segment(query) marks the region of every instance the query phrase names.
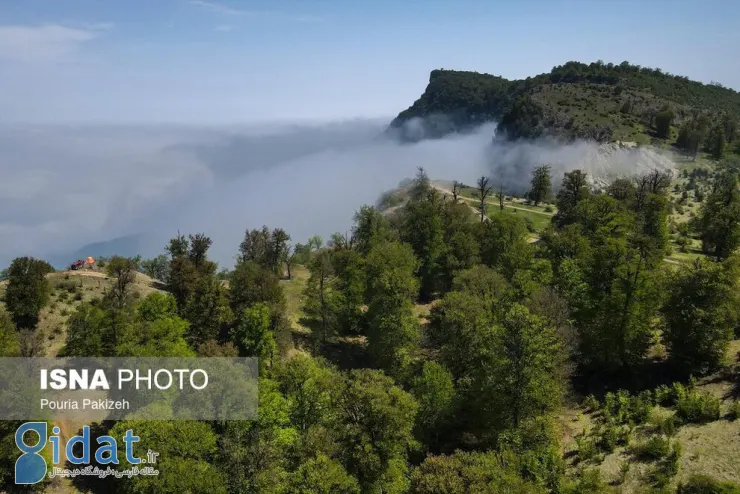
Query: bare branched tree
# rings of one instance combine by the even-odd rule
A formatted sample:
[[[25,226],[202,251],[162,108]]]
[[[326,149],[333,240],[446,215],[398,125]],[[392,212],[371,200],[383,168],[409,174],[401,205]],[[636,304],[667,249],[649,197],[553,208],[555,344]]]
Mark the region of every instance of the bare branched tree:
[[[482,175],[477,182],[476,198],[479,200],[478,209],[480,216],[480,221],[483,222],[485,218],[487,211],[487,203],[486,201],[491,192],[493,186],[489,185],[490,179]]]
[[[458,200],[459,195],[461,191],[462,185],[460,182],[456,181],[453,182],[453,186],[452,193],[454,202],[457,202]]]

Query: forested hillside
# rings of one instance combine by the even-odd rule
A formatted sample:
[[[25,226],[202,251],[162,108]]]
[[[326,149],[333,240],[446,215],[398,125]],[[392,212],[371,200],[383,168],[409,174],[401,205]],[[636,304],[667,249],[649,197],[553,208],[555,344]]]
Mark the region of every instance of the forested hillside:
[[[160,452],[159,476],[46,482],[47,492],[200,493],[392,493],[586,494],[636,492],[692,494],[740,492],[740,401],[740,257],[740,170],[729,160],[711,171],[697,168],[675,180],[659,171],[613,181],[603,192],[593,191],[581,169],[554,178],[547,164],[534,169],[526,201],[510,197],[486,176],[470,187],[456,182],[448,190],[432,182],[423,169],[396,194],[385,194],[383,210],[368,205],[355,212],[352,231],[297,243],[281,228],[248,230],[237,247],[235,268],[222,271],[208,256],[212,241],[205,233],[174,236],[161,256],[151,259],[112,257],[97,271],[55,273],[46,261],[17,257],[2,275],[0,319],[0,356],[251,356],[260,358],[259,417],[254,421],[123,421],[95,424],[94,434],[119,436],[130,427],[141,437],[134,450]],[[0,432],[0,488],[10,487],[17,453],[11,442],[17,423],[2,422]],[[701,247],[685,259],[669,258],[679,238]],[[696,202],[688,219],[675,211]],[[553,181],[561,186],[553,197]]]
[[[681,127],[691,125],[701,118],[707,119],[704,132],[721,123],[726,137],[734,138],[737,120],[740,116],[740,94],[717,83],[705,84],[654,69],[632,65],[626,62],[616,65],[599,61],[589,64],[570,62],[553,68],[551,72],[522,80],[509,81],[493,75],[447,70],[432,70],[428,86],[420,98],[391,122],[391,129],[401,129],[404,138],[439,137],[453,131],[462,131],[486,121],[498,121],[501,134],[510,139],[529,138],[548,135],[566,139],[589,138],[600,141],[619,140],[643,143],[657,142],[674,143]],[[416,117],[424,118],[423,133],[418,128],[404,129],[404,124]]]

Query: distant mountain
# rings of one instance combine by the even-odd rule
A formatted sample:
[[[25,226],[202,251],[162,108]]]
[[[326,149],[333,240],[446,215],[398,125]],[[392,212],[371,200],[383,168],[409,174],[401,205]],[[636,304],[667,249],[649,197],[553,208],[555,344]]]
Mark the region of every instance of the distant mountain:
[[[144,235],[140,234],[133,234],[112,239],[88,244],[72,252],[66,253],[59,253],[55,255],[49,256],[49,261],[55,268],[60,269],[65,268],[76,260],[85,258],[91,256],[95,258],[117,255],[128,257],[132,257],[143,253],[144,247]]]
[[[421,97],[392,121],[389,130],[407,140],[442,137],[452,132],[463,132],[482,123],[492,121],[499,122],[498,134],[510,140],[546,136],[562,139],[589,138],[602,142],[615,141],[633,141],[643,144],[658,139],[674,139],[681,123],[704,115],[712,120],[729,119],[736,123],[740,116],[740,93],[716,83],[706,84],[654,69],[632,65],[626,62],[616,65],[599,61],[591,64],[572,62],[553,68],[551,72],[522,80],[511,81],[494,75],[448,70],[435,70],[431,72],[428,85]],[[672,113],[671,128],[666,136],[656,132],[655,116],[665,109]]]

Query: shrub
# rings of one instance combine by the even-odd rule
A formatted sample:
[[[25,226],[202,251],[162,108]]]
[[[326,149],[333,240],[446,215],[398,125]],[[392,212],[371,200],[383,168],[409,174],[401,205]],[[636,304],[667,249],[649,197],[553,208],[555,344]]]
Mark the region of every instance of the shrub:
[[[62,308],[61,312],[60,310],[60,315],[64,317],[68,316],[70,312],[68,308],[64,307],[66,308]]]
[[[729,482],[718,482],[707,475],[693,475],[684,483],[680,483],[675,494],[740,494],[740,485]]]
[[[648,418],[653,406],[653,397],[651,391],[644,391],[636,396],[630,396],[629,392],[625,390],[620,390],[615,394],[610,392],[605,395],[604,404],[602,411],[604,415],[607,419],[613,419],[619,424],[624,424],[632,422],[639,424],[645,422]]]
[[[576,440],[578,451],[578,457],[580,461],[584,462],[588,462],[596,460],[598,458],[599,454],[596,443],[593,438],[584,435],[576,436]]]
[[[657,405],[666,406],[673,405],[675,402],[675,395],[672,388],[664,384],[657,386],[655,393],[655,402]]]
[[[631,411],[630,409],[631,401],[628,390],[620,390],[615,394],[610,392],[605,395],[604,408],[604,414],[607,418],[612,417],[618,424],[627,423],[631,417]]]
[[[740,419],[740,400],[736,400],[730,405],[730,409],[728,413],[728,417],[729,419],[734,421],[735,420]]]
[[[613,452],[616,447],[620,437],[619,428],[612,423],[604,426],[599,432],[598,444],[599,449],[607,453]]]
[[[524,218],[527,230],[531,233],[535,233],[536,231],[533,221],[530,217],[526,216]],[[518,210],[514,210],[515,212]]]
[[[712,395],[695,391],[690,391],[684,396],[678,399],[676,403],[677,416],[686,422],[691,423],[704,423],[719,419],[720,415],[720,400]]]
[[[74,300],[79,301],[81,301],[83,297],[83,294],[80,292],[76,292],[74,296]]]
[[[76,293],[79,286],[76,280],[69,280],[65,275],[65,281],[61,281],[56,284],[56,288],[62,291],[65,291],[71,294]]]
[[[600,404],[598,400],[593,394],[589,394],[584,400],[583,405],[584,408],[591,411],[596,411],[600,408]]]
[[[637,396],[630,398],[630,412],[631,418],[635,423],[640,424],[646,422],[648,419],[653,406],[653,398],[652,393],[648,390],[642,392]]]
[[[544,211],[550,213],[554,211],[553,207],[549,205],[547,205],[544,209]]]
[[[654,435],[647,440],[636,445],[632,448],[632,452],[638,459],[654,461],[667,457],[671,451],[670,440],[664,436],[658,435]]]
[[[677,239],[676,238],[676,243],[679,247],[681,251],[685,253],[689,252],[689,247],[691,243],[690,239],[682,236]]]
[[[617,484],[622,484],[624,483],[629,472],[631,467],[631,463],[628,461],[623,461],[620,466],[619,475],[618,479],[617,480]]]
[[[678,473],[680,461],[682,454],[682,447],[681,442],[675,441],[671,450],[666,460],[665,465],[665,470],[671,477],[676,475]]]
[[[580,473],[578,482],[573,491],[575,493],[594,493],[603,492],[606,486],[602,480],[600,472],[596,467],[591,469],[585,470]]]
[[[661,433],[669,437],[674,436],[677,432],[677,426],[675,416],[668,416],[662,417],[657,421],[656,426],[657,430]]]

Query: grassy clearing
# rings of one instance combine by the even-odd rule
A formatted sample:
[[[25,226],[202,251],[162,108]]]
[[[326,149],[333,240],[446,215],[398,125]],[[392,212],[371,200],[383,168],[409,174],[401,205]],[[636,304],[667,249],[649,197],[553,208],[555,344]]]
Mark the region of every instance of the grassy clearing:
[[[103,272],[86,271],[63,271],[51,273],[47,276],[52,288],[49,301],[39,314],[39,320],[38,329],[43,333],[47,343],[46,356],[55,357],[63,347],[66,340],[67,322],[70,316],[81,304],[103,296],[111,285],[111,281]],[[135,297],[143,297],[155,291],[159,291],[163,288],[156,282],[143,274],[138,273],[133,288]],[[7,283],[3,281],[0,285],[0,301],[4,295]]]
[[[503,213],[517,216],[522,218],[526,221],[530,222],[535,231],[540,231],[545,229],[551,222],[551,216],[533,211],[519,209],[515,209],[511,207],[505,206]],[[502,214],[502,212],[497,206],[495,209],[490,206],[488,216],[492,217],[497,214]]]
[[[680,443],[682,448],[678,474],[670,482],[671,487],[695,474],[705,474],[722,481],[740,482],[740,464],[737,460],[737,453],[740,449],[740,420],[732,420],[729,416],[731,406],[740,396],[740,385],[738,379],[740,375],[740,340],[734,340],[728,350],[728,364],[724,369],[699,381],[697,387],[698,392],[711,394],[721,400],[721,414],[719,419],[703,424],[688,424],[679,426],[671,441]],[[558,418],[561,425],[564,453],[568,459],[567,468],[570,473],[574,473],[585,466],[598,469],[604,481],[620,486],[620,492],[642,492],[649,485],[649,477],[655,466],[653,462],[636,459],[629,445],[637,444],[656,434],[656,424],[663,418],[673,415],[675,411],[661,407],[654,407],[649,422],[636,428],[628,446],[619,446],[612,452],[595,461],[578,461],[577,435],[592,431],[596,425],[598,415],[580,405],[571,404],[565,408]],[[573,402],[580,401],[579,397],[573,397]]]
[[[303,308],[305,301],[305,297],[304,293],[308,280],[310,274],[308,269],[303,266],[296,266],[292,268],[292,279],[288,280],[282,280],[281,283],[286,299],[286,311],[293,331],[304,332],[311,331],[300,324],[300,320],[304,317]]]

